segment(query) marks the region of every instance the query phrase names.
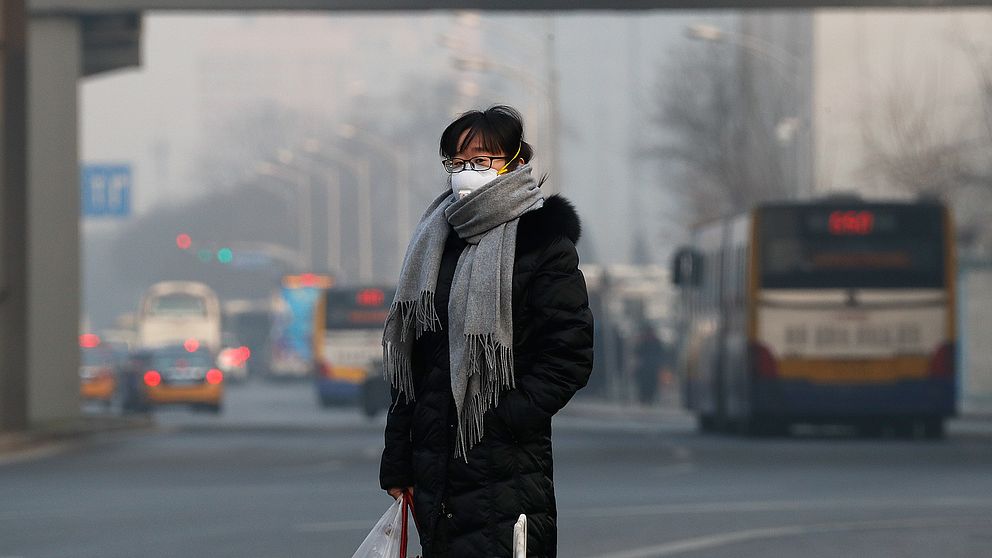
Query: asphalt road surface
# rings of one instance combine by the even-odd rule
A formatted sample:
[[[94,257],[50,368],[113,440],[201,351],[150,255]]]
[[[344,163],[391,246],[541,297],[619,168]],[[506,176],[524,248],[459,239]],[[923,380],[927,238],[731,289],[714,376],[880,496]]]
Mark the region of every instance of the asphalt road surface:
[[[657,423],[588,412],[580,405],[556,420],[556,481],[560,520],[559,556],[570,558],[699,557],[984,557],[992,555],[992,436],[955,428],[944,442],[824,436],[758,440],[698,435],[684,415],[663,415]],[[376,485],[383,419],[368,421],[352,409],[319,410],[309,384],[251,384],[230,388],[225,413],[219,417],[176,411],[160,413],[155,431],[107,435],[25,456],[0,456],[0,558],[223,558],[348,558],[391,501]]]

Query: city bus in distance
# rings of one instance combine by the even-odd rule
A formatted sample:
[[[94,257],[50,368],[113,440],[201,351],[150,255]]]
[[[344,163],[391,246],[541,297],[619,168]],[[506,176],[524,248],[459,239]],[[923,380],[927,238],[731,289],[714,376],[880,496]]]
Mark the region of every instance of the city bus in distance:
[[[221,307],[216,293],[206,284],[188,281],[167,281],[154,284],[145,293],[140,304],[137,319],[137,344],[143,348],[152,348],[183,343],[194,351],[201,346],[216,354],[221,345],[222,325]]]
[[[336,287],[324,291],[315,316],[314,352],[317,375],[316,383],[319,400],[323,406],[355,402],[362,398],[367,379],[376,384],[376,395],[379,388],[376,382],[381,377],[382,349],[382,338],[385,320],[395,294],[395,288],[384,286],[360,286],[356,287]],[[371,415],[378,409],[366,409]],[[384,386],[381,391],[388,393]]]
[[[866,429],[895,428],[902,432],[941,438],[945,419],[956,413],[955,328],[955,257],[953,227],[948,209],[936,201],[882,203],[840,198],[833,200],[763,204],[742,215],[695,228],[690,245],[678,250],[673,260],[672,281],[681,288],[679,366],[683,379],[685,405],[696,414],[702,430],[733,429],[749,433],[785,432],[790,423],[850,423]]]

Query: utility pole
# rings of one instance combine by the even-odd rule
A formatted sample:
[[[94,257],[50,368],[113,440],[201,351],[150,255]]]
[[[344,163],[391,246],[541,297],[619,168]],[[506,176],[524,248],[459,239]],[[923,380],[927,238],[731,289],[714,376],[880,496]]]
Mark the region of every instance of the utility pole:
[[[24,430],[28,423],[27,399],[28,337],[27,261],[28,205],[27,166],[26,43],[26,17],[24,0],[0,0],[0,99],[2,103],[0,110],[0,432]]]

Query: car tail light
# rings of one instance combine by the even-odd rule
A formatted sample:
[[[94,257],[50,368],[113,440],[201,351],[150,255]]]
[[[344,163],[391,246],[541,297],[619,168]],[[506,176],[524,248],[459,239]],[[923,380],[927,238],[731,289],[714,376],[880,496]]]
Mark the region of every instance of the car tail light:
[[[778,365],[774,356],[768,348],[760,343],[751,343],[749,346],[749,353],[751,372],[754,377],[769,379],[778,377]]]
[[[929,366],[929,373],[931,377],[938,378],[949,378],[953,377],[955,370],[955,346],[953,342],[948,342],[941,345],[931,356]]]
[[[206,374],[206,381],[210,384],[215,385],[221,383],[223,379],[223,374],[221,370],[215,368],[209,370]]]
[[[329,379],[333,377],[333,368],[329,363],[325,362],[320,362],[318,366],[320,375],[321,377]]]
[[[144,375],[144,382],[147,386],[152,387],[158,386],[161,382],[161,376],[159,372],[154,370],[148,370]]]

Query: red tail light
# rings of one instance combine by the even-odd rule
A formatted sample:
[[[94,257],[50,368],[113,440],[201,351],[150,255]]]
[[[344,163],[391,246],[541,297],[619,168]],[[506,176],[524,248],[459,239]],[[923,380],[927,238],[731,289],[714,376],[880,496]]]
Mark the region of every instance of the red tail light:
[[[221,370],[215,368],[209,370],[206,375],[206,381],[210,384],[214,385],[219,384],[223,381],[223,374]]]
[[[150,387],[154,387],[160,385],[161,381],[161,376],[159,372],[154,370],[148,370],[144,375],[144,383]]]
[[[941,345],[931,356],[929,367],[929,373],[931,377],[938,378],[950,378],[954,376],[955,370],[955,347],[954,343],[949,342]]]
[[[749,346],[749,353],[751,372],[754,377],[768,379],[774,378],[778,377],[778,366],[775,357],[767,347],[760,343],[751,343]]]
[[[99,346],[101,342],[100,336],[93,334],[84,334],[79,336],[79,343],[82,348],[94,348]]]
[[[188,338],[184,343],[184,347],[187,352],[193,353],[197,351],[200,347],[200,343],[197,339],[193,338]]]

